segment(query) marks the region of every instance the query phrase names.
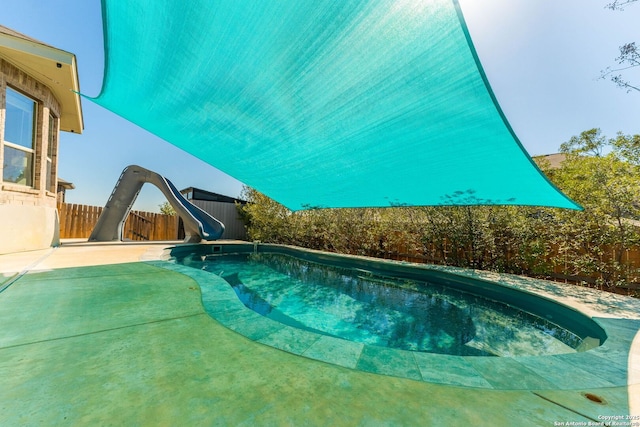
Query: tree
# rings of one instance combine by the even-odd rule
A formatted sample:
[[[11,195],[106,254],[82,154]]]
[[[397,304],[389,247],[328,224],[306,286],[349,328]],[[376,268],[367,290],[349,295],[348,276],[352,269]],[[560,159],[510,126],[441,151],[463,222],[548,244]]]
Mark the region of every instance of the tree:
[[[624,160],[637,166],[640,166],[640,135],[625,135],[621,133],[618,133],[616,138],[610,141],[610,142],[618,156]]]
[[[159,205],[160,211],[162,214],[167,215],[172,215],[170,216],[176,215],[176,212],[167,200],[165,202]]]
[[[599,282],[610,287],[627,280],[622,256],[630,246],[638,243],[638,220],[640,216],[640,166],[638,162],[640,158],[640,135],[626,136],[620,133],[616,138],[608,139],[600,135],[600,129],[591,129],[580,134],[561,146],[561,151],[568,155],[560,169],[554,172],[552,179],[567,195],[584,207],[584,211],[579,213],[565,212],[557,212],[556,217],[558,234],[556,238],[558,245],[564,236],[564,248],[576,271],[585,271],[599,274]],[[612,253],[603,253],[605,246],[613,249]],[[601,154],[607,149],[611,150],[605,155]]]
[[[258,240],[264,242],[291,244],[290,234],[293,228],[290,219],[292,212],[284,206],[269,198],[265,195],[252,188],[245,186],[242,191],[241,198],[247,201],[247,205],[240,205],[238,208],[245,223],[247,224],[248,236],[251,240]]]
[[[640,52],[635,42],[629,42],[619,47],[619,56],[614,59],[619,66],[615,68],[609,67],[601,72],[601,78],[605,79],[609,79],[619,87],[625,89],[629,92],[633,90],[640,91],[640,87],[632,83],[624,77],[622,73],[636,67],[640,67]],[[608,9],[622,11],[627,6],[639,0],[615,0],[611,3],[607,4]]]
[[[606,137],[601,135],[601,130],[597,128],[594,128],[583,132],[578,136],[574,136],[567,142],[561,144],[560,148],[560,152],[575,155],[587,155],[600,156],[607,145]]]

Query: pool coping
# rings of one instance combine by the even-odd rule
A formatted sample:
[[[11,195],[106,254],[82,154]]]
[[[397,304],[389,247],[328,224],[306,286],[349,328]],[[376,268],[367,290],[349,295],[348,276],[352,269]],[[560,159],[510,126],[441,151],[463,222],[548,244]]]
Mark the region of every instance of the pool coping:
[[[640,301],[581,288],[582,292],[567,292],[567,287],[551,282],[511,275],[449,267],[417,264],[349,255],[337,255],[343,257],[378,262],[389,265],[410,265],[414,267],[447,272],[492,281],[507,287],[531,294],[544,296],[588,315],[604,329],[608,337],[603,345],[584,352],[539,356],[506,357],[457,356],[417,352],[374,346],[298,329],[264,317],[245,306],[225,280],[214,274],[168,261],[147,261],[153,265],[186,275],[200,285],[203,306],[208,315],[226,327],[255,342],[310,359],[360,371],[438,384],[470,388],[501,390],[579,390],[625,386],[639,382],[631,379],[640,377],[639,356],[632,353],[632,345],[640,327]],[[296,251],[315,253],[322,252],[295,247]],[[180,245],[180,250],[189,250],[189,245]],[[264,245],[267,249],[273,245]]]

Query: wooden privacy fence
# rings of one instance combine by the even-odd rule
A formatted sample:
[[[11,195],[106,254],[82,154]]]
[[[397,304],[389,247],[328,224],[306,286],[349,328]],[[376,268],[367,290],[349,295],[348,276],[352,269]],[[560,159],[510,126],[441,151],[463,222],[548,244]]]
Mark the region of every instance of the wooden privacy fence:
[[[440,264],[447,264],[447,255],[456,250],[463,254],[466,248],[455,248],[446,239],[439,249],[432,243],[421,250],[413,247],[409,244],[402,242],[388,245],[387,249],[370,250],[366,255],[382,258],[419,263]],[[557,244],[551,245],[551,251],[545,255],[545,261],[552,270],[541,276],[556,281],[568,283],[595,285],[598,278],[601,278],[603,273],[593,273],[580,272],[571,266],[566,252],[563,256]],[[620,288],[635,290],[640,289],[640,246],[631,246],[623,251],[620,257],[620,261],[624,269],[616,274],[624,273],[628,282],[624,285],[619,285]],[[602,263],[612,262],[620,254],[614,245],[603,245],[597,251],[593,248],[594,252],[599,253],[598,260]],[[556,263],[550,261],[555,257]],[[562,260],[564,256],[564,262],[556,262]],[[583,248],[583,253],[588,250]],[[507,261],[509,257],[507,253]]]
[[[124,225],[123,236],[124,240],[136,240],[140,241],[151,240],[178,240],[178,216],[138,211],[131,211]],[[58,208],[60,220],[60,238],[84,238],[88,239],[104,207],[59,203]]]

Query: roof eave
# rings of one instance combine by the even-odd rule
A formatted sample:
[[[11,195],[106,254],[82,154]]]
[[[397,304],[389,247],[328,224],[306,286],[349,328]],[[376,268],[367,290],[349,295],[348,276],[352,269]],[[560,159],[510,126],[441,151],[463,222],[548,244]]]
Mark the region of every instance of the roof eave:
[[[67,132],[82,133],[84,126],[76,58],[74,54],[34,41],[4,33],[0,33],[0,56],[12,63],[51,89],[54,95],[59,102],[61,108],[60,129]]]

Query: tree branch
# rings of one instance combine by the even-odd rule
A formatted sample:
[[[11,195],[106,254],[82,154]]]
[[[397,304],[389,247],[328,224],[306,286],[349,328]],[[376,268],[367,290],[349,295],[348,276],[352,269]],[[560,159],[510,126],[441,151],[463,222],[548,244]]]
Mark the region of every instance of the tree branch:
[[[623,79],[620,75],[616,76],[612,76],[611,80],[613,82],[619,87],[628,91],[626,92],[630,92],[633,90],[639,91],[640,93],[640,88],[632,85],[628,82]]]
[[[618,10],[623,11],[625,6],[634,3],[639,0],[614,0],[614,1],[606,5],[605,7],[612,10]]]
[[[630,43],[627,43],[620,47],[620,55],[615,59],[619,65],[627,65],[621,68],[613,69],[609,67],[601,72],[600,78],[603,79],[609,78],[613,82],[619,87],[625,89],[629,92],[633,90],[640,91],[640,88],[633,85],[628,81],[623,78],[622,74],[613,75],[611,74],[616,73],[640,66],[640,52],[634,41]],[[634,1],[638,1],[636,0],[627,0],[624,4]]]

